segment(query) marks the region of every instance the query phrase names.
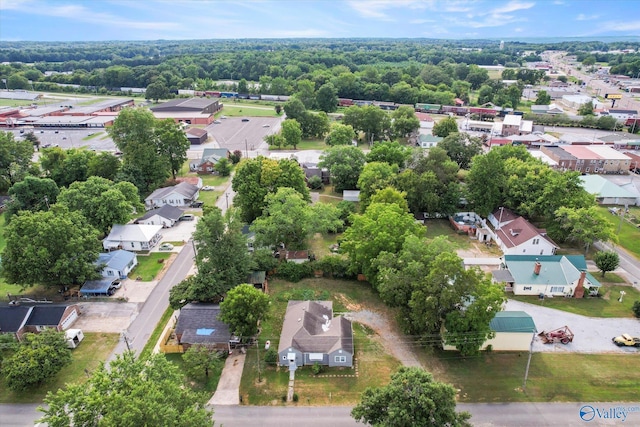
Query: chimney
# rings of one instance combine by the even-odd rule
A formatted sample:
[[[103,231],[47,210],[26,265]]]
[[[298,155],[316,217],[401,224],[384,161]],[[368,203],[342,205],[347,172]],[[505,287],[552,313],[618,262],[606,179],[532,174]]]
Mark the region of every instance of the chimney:
[[[584,295],[585,288],[583,287],[586,275],[586,271],[585,270],[581,270],[579,279],[573,296],[576,298],[582,298]]]
[[[537,259],[534,265],[534,274],[539,275],[541,270],[541,264]]]

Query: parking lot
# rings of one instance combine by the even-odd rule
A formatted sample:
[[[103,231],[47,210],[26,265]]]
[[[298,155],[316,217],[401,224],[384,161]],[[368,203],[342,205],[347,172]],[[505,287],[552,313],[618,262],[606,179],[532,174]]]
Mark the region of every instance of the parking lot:
[[[248,121],[243,122],[241,117],[230,117],[225,119],[219,119],[219,123],[213,123],[205,128],[209,133],[217,142],[220,147],[229,149],[231,151],[238,150],[242,151],[244,156],[246,151],[263,150],[269,148],[264,141],[264,137],[275,132],[279,131],[281,118],[269,117],[247,117]]]
[[[39,139],[41,148],[58,146],[63,149],[76,148],[81,148],[83,147],[97,151],[109,151],[116,152],[116,146],[103,128],[87,129],[59,128],[41,128],[36,129],[24,129],[24,134],[17,130],[12,130],[16,139],[20,139],[28,132],[33,131],[34,135]],[[92,135],[96,135],[92,138],[84,139]]]

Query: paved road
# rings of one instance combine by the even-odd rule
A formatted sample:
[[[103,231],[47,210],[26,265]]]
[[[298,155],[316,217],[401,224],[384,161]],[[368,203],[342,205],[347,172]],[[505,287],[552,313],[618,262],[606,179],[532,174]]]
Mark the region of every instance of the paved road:
[[[193,265],[194,253],[191,239],[183,248],[166,272],[164,276],[159,282],[145,303],[137,316],[130,325],[125,332],[129,347],[138,355],[145,345],[167,307],[169,302],[169,290],[184,279]],[[119,342],[114,351],[108,360],[110,361],[115,359],[115,355],[124,352],[127,348],[127,343],[124,339]]]
[[[622,268],[627,274],[628,278],[639,291],[640,289],[640,261],[624,249],[616,245],[601,242],[597,242],[593,245],[599,250],[615,250],[619,255],[620,261],[619,268]]]

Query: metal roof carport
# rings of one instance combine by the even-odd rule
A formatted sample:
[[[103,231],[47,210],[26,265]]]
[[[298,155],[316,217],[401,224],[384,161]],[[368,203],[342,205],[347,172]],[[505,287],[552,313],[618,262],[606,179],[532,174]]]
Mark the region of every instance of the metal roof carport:
[[[80,290],[80,293],[83,295],[95,296],[100,295],[109,295],[109,289],[113,283],[118,279],[116,278],[104,278],[98,280],[88,281],[84,284]]]

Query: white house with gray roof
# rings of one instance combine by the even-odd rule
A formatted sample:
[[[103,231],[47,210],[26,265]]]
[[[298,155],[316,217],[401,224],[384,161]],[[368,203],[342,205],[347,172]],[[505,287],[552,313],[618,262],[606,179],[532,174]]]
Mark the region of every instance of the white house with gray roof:
[[[144,251],[152,249],[162,238],[160,231],[163,227],[159,225],[131,224],[119,225],[113,225],[111,232],[103,241],[103,246],[105,250],[111,250],[122,249],[132,251]]]
[[[160,225],[164,228],[169,228],[175,225],[175,224],[184,213],[181,209],[170,205],[165,205],[160,208],[148,211],[134,222],[137,224],[156,225]]]
[[[181,182],[176,185],[157,189],[145,199],[145,205],[148,210],[168,205],[176,207],[188,207],[192,202],[197,200],[199,196],[199,191],[198,187],[186,182]]]
[[[352,367],[354,353],[353,332],[351,322],[342,316],[333,316],[332,301],[289,301],[285,315],[278,350],[280,366],[289,366],[291,371],[300,366],[318,364],[333,367]]]
[[[113,278],[126,279],[128,275],[138,263],[136,254],[135,253],[123,250],[115,250],[115,251],[104,253],[100,253],[96,262],[96,265],[100,268],[102,268],[101,273],[104,278]]]

